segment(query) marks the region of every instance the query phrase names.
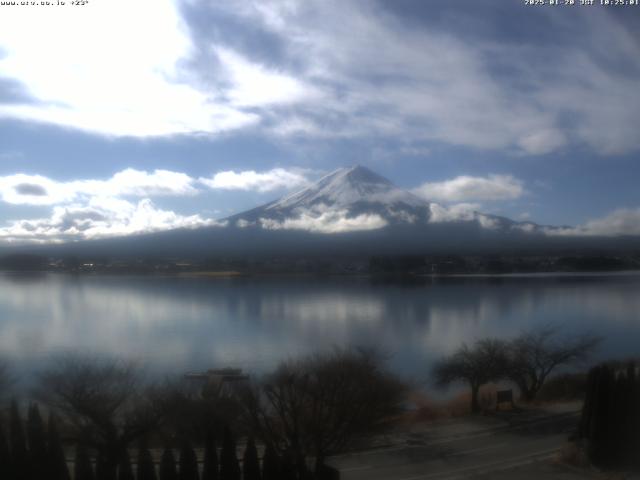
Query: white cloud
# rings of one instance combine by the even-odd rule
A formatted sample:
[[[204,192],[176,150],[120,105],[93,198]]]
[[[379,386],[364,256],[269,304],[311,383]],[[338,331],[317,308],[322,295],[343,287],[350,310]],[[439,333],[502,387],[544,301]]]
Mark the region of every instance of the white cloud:
[[[166,170],[157,170],[149,172],[126,168],[105,180],[90,179],[61,182],[39,175],[18,174],[0,177],[0,199],[6,203],[52,207],[51,216],[43,218],[15,220],[0,228],[0,240],[8,242],[55,242],[129,235],[179,228],[191,228],[210,225],[219,225],[219,223],[199,215],[182,215],[170,210],[158,208],[149,197],[162,196],[187,196],[199,193],[195,179],[184,173]]]
[[[183,215],[155,206],[150,197],[192,196],[202,193],[206,188],[232,190],[251,190],[267,192],[279,189],[296,188],[307,184],[306,170],[276,168],[264,172],[246,171],[236,172],[232,171],[220,172],[210,178],[196,179],[184,173],[167,170],[144,171],[129,168],[118,172],[106,179],[87,179],[59,181],[40,175],[15,174],[0,177],[0,201],[15,205],[52,206],[51,216],[42,218],[15,220],[0,228],[0,240],[15,242],[62,241],[120,236],[178,228],[189,228],[210,225],[222,225],[203,214]],[[352,224],[347,222],[335,228],[349,228]]]
[[[283,229],[300,230],[319,233],[329,234],[360,231],[375,230],[385,227],[388,223],[381,216],[374,214],[363,214],[353,217],[349,217],[347,210],[339,210],[335,211],[326,211],[320,214],[301,213],[297,218],[288,218],[283,221],[262,218],[259,220],[262,227],[266,229],[277,230]]]
[[[99,0],[81,8],[4,8],[0,20],[0,77],[19,83],[34,101],[0,104],[0,116],[45,122],[111,136],[147,136],[185,134],[211,134],[257,127],[277,136],[323,139],[381,136],[422,144],[442,143],[479,149],[494,149],[527,155],[545,155],[572,145],[586,146],[603,154],[628,153],[640,149],[634,125],[640,105],[640,96],[633,95],[640,66],[635,39],[609,15],[576,15],[575,23],[585,33],[559,50],[473,37],[473,32],[464,37],[435,26],[417,28],[365,0],[214,2],[188,0],[191,9],[213,9],[235,17],[238,23],[233,39],[194,37],[180,15],[180,0]],[[277,37],[278,53],[260,60],[260,51],[238,48],[256,25]],[[604,58],[623,59],[624,69],[613,68]],[[500,73],[502,65],[509,65],[508,73]]]
[[[455,204],[450,206],[445,206],[434,203],[429,204],[430,212],[430,217],[429,222],[434,223],[466,221],[471,221],[476,219],[477,211],[480,207],[480,204],[466,203]]]
[[[548,130],[542,129],[542,130],[523,136],[517,141],[518,146],[522,149],[523,153],[535,155],[540,155],[553,152],[564,146],[567,142],[566,136],[558,130]]]
[[[243,107],[259,107],[280,104],[294,103],[319,94],[292,76],[280,72],[267,70],[264,66],[251,62],[236,52],[227,48],[217,47],[215,51],[231,82],[231,87],[225,94],[234,106]]]
[[[40,175],[33,175],[17,174],[0,177],[0,196],[3,202],[14,204],[43,205],[52,205],[71,202],[82,197],[107,196],[132,196],[193,195],[197,193],[194,179],[183,173],[165,170],[156,170],[152,172],[141,171],[129,168],[118,172],[109,179],[105,180],[77,180],[65,182],[59,182]]]
[[[260,192],[267,192],[280,189],[289,189],[301,187],[306,185],[310,182],[306,177],[303,172],[295,170],[288,170],[281,168],[275,168],[271,170],[263,172],[258,172],[251,170],[237,172],[233,171],[224,171],[216,173],[212,178],[200,178],[199,181],[205,185],[213,189],[234,190],[254,190]]]
[[[546,234],[554,236],[609,236],[640,235],[640,208],[624,208],[616,210],[601,218],[591,220],[580,226],[572,228],[561,228],[547,229]]]
[[[494,229],[499,227],[499,221],[494,217],[477,212],[481,205],[470,203],[461,203],[448,206],[444,206],[434,203],[430,203],[430,214],[429,223],[436,223],[459,222],[477,222],[482,228],[489,229]]]
[[[296,64],[298,79],[322,92],[317,98],[309,96],[297,103],[298,108],[278,112],[272,120],[271,131],[283,135],[319,137],[352,137],[382,135],[412,141],[434,141],[480,149],[498,149],[526,155],[541,155],[555,152],[570,144],[585,145],[602,154],[629,152],[640,149],[640,141],[634,131],[636,113],[640,108],[640,98],[630,93],[637,82],[640,59],[636,53],[637,41],[608,14],[573,16],[574,27],[585,33],[564,44],[562,53],[554,49],[540,50],[536,44],[496,42],[494,38],[474,38],[471,30],[465,37],[438,27],[413,26],[367,1],[340,2],[336,0],[302,1],[264,1],[257,2],[231,2],[213,6],[250,23],[257,22],[280,38],[287,65]],[[611,62],[603,62],[601,58],[617,58],[627,66],[623,69],[613,68]],[[564,28],[560,21],[548,23],[548,28]],[[499,72],[504,65],[508,66],[508,73]],[[586,40],[591,48],[585,49]]]
[[[490,201],[520,198],[525,192],[523,182],[510,175],[490,175],[486,177],[460,176],[453,179],[440,182],[425,183],[414,189],[413,193],[427,200],[433,201],[456,202],[481,201]]]
[[[143,199],[135,203],[120,199],[95,197],[85,205],[55,206],[49,218],[13,221],[8,226],[0,228],[0,239],[9,242],[21,243],[46,242],[57,242],[73,240],[90,239],[138,234],[178,228],[193,228],[205,226],[221,225],[217,222],[204,218],[199,215],[183,216],[171,211],[157,208],[150,199]]]
[[[21,83],[34,101],[0,104],[0,116],[55,124],[107,135],[124,136],[149,136],[188,133],[215,133],[256,124],[261,119],[257,114],[240,109],[218,99],[215,91],[200,86],[180,65],[193,54],[194,48],[186,26],[179,15],[177,2],[172,0],[110,0],[92,2],[81,8],[60,7],[50,8],[30,7],[4,8],[0,20],[0,49],[4,54],[0,59],[0,76]]]
[[[56,182],[46,177],[39,175],[16,174],[0,177],[0,194],[3,202],[14,204],[49,205],[72,201],[76,197],[77,192],[67,186],[67,184]]]

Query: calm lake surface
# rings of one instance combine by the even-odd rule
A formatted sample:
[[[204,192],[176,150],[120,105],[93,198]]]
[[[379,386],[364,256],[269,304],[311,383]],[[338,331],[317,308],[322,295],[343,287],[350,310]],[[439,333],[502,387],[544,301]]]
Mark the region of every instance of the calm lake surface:
[[[433,360],[467,342],[488,335],[509,338],[528,328],[551,323],[561,325],[566,336],[591,331],[605,336],[597,358],[640,356],[640,274],[432,278],[410,284],[386,283],[367,278],[233,278],[223,279],[49,274],[35,275],[0,275],[0,354],[10,360],[13,370],[22,374],[45,365],[52,354],[73,350],[121,356],[141,361],[151,374],[179,373],[223,366],[238,366],[253,372],[264,372],[283,359],[294,355],[345,345],[376,345],[391,354],[390,366],[410,379],[425,380]]]

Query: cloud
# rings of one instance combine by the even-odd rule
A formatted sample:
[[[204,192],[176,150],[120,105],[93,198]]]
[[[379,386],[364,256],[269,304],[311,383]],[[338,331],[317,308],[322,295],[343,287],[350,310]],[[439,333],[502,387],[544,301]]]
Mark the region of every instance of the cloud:
[[[519,198],[526,193],[522,182],[511,175],[498,175],[494,174],[486,177],[460,176],[453,179],[440,182],[425,183],[414,189],[413,193],[427,200],[433,201],[454,202],[485,201],[493,201]]]
[[[237,52],[227,48],[217,47],[215,52],[223,67],[226,71],[230,81],[230,89],[224,93],[233,105],[239,107],[260,107],[281,104],[294,103],[319,94],[294,77],[277,71],[271,71],[259,64],[251,62]]]
[[[17,174],[0,177],[0,197],[4,202],[14,204],[39,205],[52,205],[71,202],[82,197],[106,196],[132,196],[136,197],[153,196],[179,196],[196,194],[195,180],[184,173],[165,170],[156,170],[152,172],[141,171],[129,168],[118,172],[107,180],[79,180],[64,182],[59,182],[40,175]]]
[[[640,106],[640,100],[630,93],[637,82],[640,60],[636,55],[637,41],[609,13],[573,16],[568,28],[559,18],[544,22],[549,32],[580,32],[563,36],[563,50],[538,48],[538,42],[483,35],[483,29],[466,28],[462,35],[455,30],[456,24],[475,26],[475,12],[456,11],[457,22],[443,26],[434,21],[409,19],[390,13],[393,8],[367,1],[340,2],[331,0],[282,2],[265,0],[260,2],[230,2],[213,6],[206,2],[193,2],[201,8],[223,13],[219,18],[235,18],[241,27],[236,35],[268,34],[278,46],[276,55],[262,54],[265,61],[286,67],[297,81],[320,94],[301,96],[287,110],[269,110],[260,113],[269,131],[282,136],[349,138],[380,136],[423,142],[435,142],[478,149],[504,150],[523,155],[547,155],[571,145],[587,146],[602,154],[630,152],[640,149],[640,141],[633,132],[634,118]],[[501,12],[496,9],[485,13],[489,19]],[[625,68],[614,68],[611,58],[615,58]],[[259,59],[255,49],[247,51]],[[585,40],[593,47],[585,50]]]
[[[49,243],[76,240],[92,239],[146,233],[179,228],[193,228],[207,226],[222,225],[216,221],[196,215],[184,216],[171,211],[157,208],[150,199],[143,199],[135,203],[120,199],[95,197],[85,205],[55,206],[50,217],[32,220],[21,220],[10,222],[8,226],[0,228],[0,238],[6,242],[23,243]]]
[[[480,204],[466,203],[455,204],[450,206],[445,206],[435,203],[429,204],[430,214],[429,222],[434,223],[448,222],[465,221],[473,221],[476,217],[477,211],[480,207]]]
[[[154,204],[150,197],[182,197],[202,194],[207,189],[239,190],[263,192],[301,187],[308,183],[306,175],[309,170],[275,168],[264,172],[246,171],[229,171],[219,172],[211,177],[197,179],[185,173],[160,169],[148,171],[129,168],[120,171],[106,179],[87,179],[59,181],[40,175],[15,174],[0,177],[0,200],[11,205],[50,206],[51,216],[43,218],[15,220],[0,228],[0,239],[15,242],[62,241],[136,234],[178,228],[189,228],[222,224],[200,214],[190,215],[179,214],[169,209],[161,209]],[[348,221],[346,226],[336,228],[349,228]]]
[[[640,100],[634,92],[640,69],[636,38],[608,13],[572,15],[570,30],[559,20],[544,22],[546,30],[577,32],[564,38],[563,49],[539,48],[537,43],[484,36],[470,27],[461,35],[454,27],[392,15],[393,8],[365,0],[342,2],[335,0],[235,2],[207,2],[203,0],[112,0],[92,3],[82,8],[5,8],[0,19],[0,77],[23,92],[20,97],[0,102],[0,116],[59,125],[111,136],[163,136],[181,134],[217,134],[248,129],[286,138],[327,139],[398,138],[430,148],[442,144],[528,155],[545,155],[573,146],[587,147],[602,154],[621,154],[640,150],[640,141],[634,127]],[[466,26],[462,9],[456,14]],[[488,9],[487,17],[500,14]],[[266,46],[255,39],[269,39]]]
[[[547,154],[555,151],[566,145],[567,141],[565,134],[557,130],[543,130],[522,136],[517,142],[518,148],[519,146],[524,153],[535,155]]]
[[[253,170],[249,170],[237,172],[233,171],[224,171],[216,173],[212,178],[200,178],[199,181],[203,184],[213,189],[232,190],[242,190],[247,191],[252,190],[260,192],[267,192],[280,189],[291,189],[305,186],[310,182],[301,171],[295,170],[288,170],[281,168],[275,168],[268,171],[262,172],[257,172]]]
[[[178,228],[193,228],[203,226],[219,225],[219,223],[199,215],[183,215],[157,207],[149,197],[164,196],[187,196],[199,194],[195,179],[184,173],[166,170],[155,170],[150,172],[126,168],[105,180],[90,179],[61,182],[39,175],[16,174],[0,177],[0,199],[6,203],[18,205],[52,206],[50,217],[31,219],[13,220],[0,229],[0,239],[9,242],[56,242],[138,234]]]
[[[477,222],[482,228],[489,229],[494,229],[500,226],[499,222],[496,218],[477,212],[481,205],[470,203],[461,203],[448,206],[440,205],[436,203],[430,203],[430,214],[429,223],[467,222]]]
[[[261,218],[259,221],[261,226],[266,229],[275,230],[303,230],[317,233],[330,234],[361,231],[374,230],[385,227],[388,223],[381,216],[374,214],[363,214],[352,217],[348,217],[348,210],[338,210],[336,211],[326,211],[320,214],[303,213],[295,218],[288,218],[282,221]]]
[[[23,196],[47,196],[47,191],[42,185],[26,183],[23,183],[15,185],[14,189],[17,194]]]
[[[203,132],[215,133],[256,124],[260,120],[256,114],[235,108],[226,102],[217,100],[215,93],[198,85],[183,70],[180,64],[194,52],[192,42],[178,12],[177,3],[171,0],[109,0],[109,2],[92,2],[82,8],[5,8],[0,19],[0,47],[5,53],[0,59],[0,75],[24,85],[29,100],[0,103],[0,116],[60,125],[111,136],[148,136]]]
[[[601,218],[591,220],[580,226],[572,228],[561,228],[547,229],[546,234],[554,236],[623,236],[627,235],[634,236],[640,236],[640,207],[638,208],[624,208],[618,209]]]

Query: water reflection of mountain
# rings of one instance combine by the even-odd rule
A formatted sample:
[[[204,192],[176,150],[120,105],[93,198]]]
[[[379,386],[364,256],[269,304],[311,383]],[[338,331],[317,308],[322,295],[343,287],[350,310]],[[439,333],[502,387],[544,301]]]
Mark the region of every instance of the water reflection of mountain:
[[[51,275],[28,277],[0,276],[0,347],[5,355],[32,364],[54,352],[71,348],[141,358],[154,371],[170,371],[232,364],[251,369],[265,369],[289,355],[342,345],[377,345],[393,355],[392,365],[409,373],[426,372],[433,358],[451,350],[460,343],[488,335],[508,337],[534,325],[549,322],[562,323],[570,333],[591,329],[607,335],[603,353],[637,354],[637,343],[631,339],[640,337],[640,298],[637,293],[640,282],[639,276],[585,277],[467,277],[432,279],[410,284],[352,279],[275,278],[264,280],[246,278],[209,280],[180,278],[85,276]]]

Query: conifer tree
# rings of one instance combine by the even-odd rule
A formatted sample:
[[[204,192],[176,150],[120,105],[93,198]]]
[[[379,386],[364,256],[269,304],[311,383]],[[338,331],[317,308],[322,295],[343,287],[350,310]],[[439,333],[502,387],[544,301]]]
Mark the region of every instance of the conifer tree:
[[[640,449],[640,392],[636,365],[632,364],[625,368],[604,364],[592,369],[588,377],[587,393],[580,426],[580,436],[587,440],[588,454],[594,464],[601,467],[616,468],[632,467],[635,463],[640,464],[637,453]]]
[[[176,463],[174,455],[172,449],[168,448],[164,450],[161,459],[159,480],[178,480],[178,476],[176,468]]]
[[[585,399],[583,404],[579,428],[579,434],[580,438],[590,438],[594,412],[595,412],[595,399],[597,391],[597,384],[599,372],[599,367],[590,368],[587,378]]]
[[[185,441],[180,451],[179,466],[179,480],[199,480],[199,476],[197,458],[196,453],[189,442]]]
[[[248,440],[245,450],[243,460],[243,480],[260,480],[261,478],[259,460],[257,450],[255,443],[251,436]]]
[[[635,438],[640,438],[640,430],[635,430],[635,423],[636,409],[640,409],[640,405],[634,404],[634,398],[636,383],[635,363],[630,362],[625,369],[622,395],[624,404],[623,412],[621,413],[622,421],[623,433],[621,437],[622,449],[622,453],[625,465],[632,466],[634,462],[635,452],[640,451]]]
[[[280,461],[274,447],[269,443],[266,447],[262,463],[262,480],[280,480]]]
[[[13,473],[11,467],[11,459],[9,447],[4,434],[3,430],[0,425],[0,478],[11,480],[13,480]]]
[[[123,453],[122,453],[118,467],[118,480],[135,480],[134,474],[132,469],[130,457],[127,449],[124,449]]]
[[[57,423],[53,414],[50,414],[48,421],[48,430],[47,434],[48,444],[46,464],[49,471],[49,475],[47,478],[54,480],[70,480],[70,474],[66,460],[66,456],[61,442],[57,427]]]
[[[23,426],[17,402],[14,399],[11,404],[9,432],[10,440],[11,461],[13,473],[16,480],[29,480],[31,476],[30,465]]]
[[[30,462],[32,466],[32,474],[34,479],[46,478],[48,469],[47,460],[47,449],[45,429],[37,404],[31,404],[28,409],[26,428],[26,433],[28,445]]]
[[[106,457],[103,453],[99,451],[96,460],[96,480],[117,480],[117,465],[113,465]]]
[[[220,463],[220,476],[221,480],[240,480],[241,474],[237,457],[235,440],[229,428],[225,427],[224,432]]]
[[[281,480],[296,480],[296,470],[294,461],[294,457],[291,450],[287,449],[282,455],[280,477]]]
[[[633,408],[630,414],[629,426],[633,435],[630,445],[631,452],[640,452],[640,372],[637,370],[640,368],[640,364],[633,363],[633,372],[631,375],[633,386],[632,385],[631,402]],[[631,466],[640,471],[640,456],[636,453],[631,453]]]
[[[609,447],[608,443],[610,416],[610,393],[613,383],[613,376],[608,366],[603,364],[599,370],[596,381],[596,387],[594,399],[595,403],[592,425],[590,432],[590,456],[594,462],[599,465],[604,465],[608,462],[609,456]]]
[[[219,470],[217,450],[215,442],[215,438],[212,433],[208,433],[205,442],[204,462],[202,476],[202,480],[219,480]]]
[[[141,442],[138,453],[137,480],[157,480],[154,462],[150,452],[147,447],[146,442]]]
[[[76,447],[75,459],[74,468],[74,480],[95,480],[95,476],[89,455],[86,449],[82,446],[78,444]]]

